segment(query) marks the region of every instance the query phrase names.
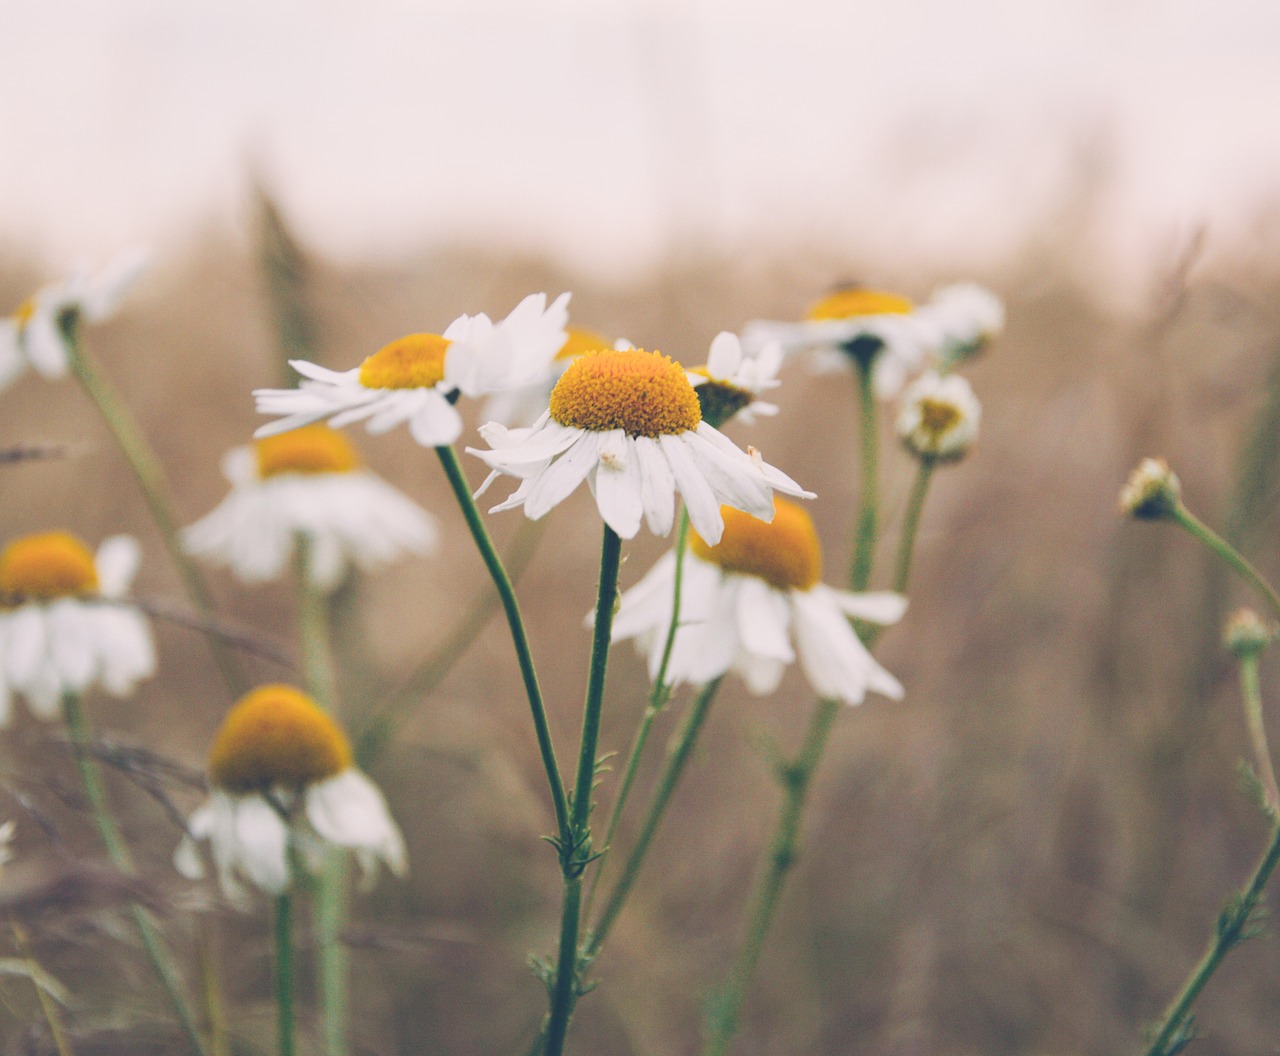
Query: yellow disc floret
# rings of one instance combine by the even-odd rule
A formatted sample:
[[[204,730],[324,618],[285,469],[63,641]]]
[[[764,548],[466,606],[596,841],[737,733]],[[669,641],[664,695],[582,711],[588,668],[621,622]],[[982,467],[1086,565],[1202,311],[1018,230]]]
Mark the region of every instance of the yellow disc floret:
[[[594,431],[625,430],[629,436],[654,437],[694,430],[702,420],[698,399],[681,366],[662,354],[637,349],[624,351],[602,350],[587,352],[569,366],[553,390],[550,399],[550,416],[561,425]]]
[[[612,349],[612,341],[592,331],[571,327],[566,328],[567,338],[555,356],[556,360],[572,360],[590,351]]]
[[[254,446],[259,477],[265,479],[276,474],[291,473],[313,474],[350,472],[359,466],[359,460],[354,449],[344,434],[325,425],[312,425],[256,440]]]
[[[36,310],[36,302],[34,296],[20,304],[13,314],[12,318],[19,331],[23,330],[27,326],[34,315]]]
[[[209,762],[210,781],[218,788],[236,794],[263,792],[279,787],[295,791],[338,774],[352,765],[352,749],[344,732],[309,696],[285,684],[267,684],[248,693],[232,707],[215,739]]]
[[[920,427],[933,441],[935,445],[940,442],[943,436],[961,421],[964,412],[951,401],[926,398],[921,399],[919,406],[921,417]]]
[[[445,356],[451,341],[439,335],[422,333],[409,335],[392,342],[367,358],[359,368],[359,383],[367,388],[386,389],[424,388],[434,386],[443,379]]]
[[[858,287],[851,287],[839,290],[821,299],[810,308],[806,318],[812,321],[835,320],[862,316],[891,314],[909,314],[913,308],[912,301],[895,294]]]
[[[821,551],[816,529],[808,513],[800,506],[775,496],[775,514],[772,522],[766,523],[732,507],[723,506],[724,531],[720,543],[710,546],[695,532],[691,532],[690,547],[694,554],[706,561],[717,564],[728,572],[755,575],[778,589],[808,590],[819,581],[821,574]]]
[[[0,554],[0,600],[9,604],[30,600],[48,600],[68,596],[90,596],[98,591],[98,578],[93,555],[83,542],[70,533],[56,531],[22,537],[9,543]]]

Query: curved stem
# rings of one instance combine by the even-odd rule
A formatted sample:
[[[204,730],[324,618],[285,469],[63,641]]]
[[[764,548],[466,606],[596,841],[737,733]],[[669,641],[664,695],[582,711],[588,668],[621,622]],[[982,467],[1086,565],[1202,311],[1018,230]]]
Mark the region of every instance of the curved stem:
[[[1222,559],[1247,583],[1264,596],[1275,616],[1280,617],[1280,596],[1261,574],[1230,544],[1192,514],[1182,503],[1177,502],[1170,517],[1178,524]]]
[[[926,496],[936,464],[934,459],[925,457],[921,459],[909,498],[899,539],[895,564],[894,591],[905,593],[909,579],[917,534]]]
[[[1273,816],[1280,816],[1280,795],[1264,723],[1259,675],[1259,655],[1254,653],[1240,657],[1240,675],[1248,729],[1258,774],[1264,788],[1267,807]]]
[[[49,1029],[58,1056],[73,1056],[55,1000],[47,991],[47,984],[43,972],[35,958],[26,930],[16,918],[11,918],[9,922],[19,956],[25,963],[42,1014]]]
[[[1189,1038],[1191,1007],[1228,952],[1251,935],[1251,930],[1255,925],[1253,914],[1265,886],[1280,857],[1280,824],[1273,824],[1269,843],[1248,883],[1224,908],[1219,917],[1214,935],[1200,961],[1164,1014],[1149,1046],[1145,1051],[1146,1056],[1170,1056],[1179,1051]]]
[[[149,510],[191,602],[208,623],[216,624],[212,594],[197,564],[183,549],[163,470],[157,457],[125,404],[104,376],[80,338],[78,316],[73,313],[60,321],[60,329],[71,372],[98,410],[133,471]],[[223,679],[234,698],[241,695],[247,684],[234,658],[223,642],[214,636],[206,636]]]
[[[578,967],[578,935],[581,913],[582,873],[593,858],[590,828],[591,801],[597,766],[597,749],[620,560],[621,540],[607,524],[604,529],[590,664],[577,772],[572,802],[571,845],[560,849],[564,883],[564,892],[559,951],[546,1032],[545,1056],[558,1056],[562,1053],[572,1012],[581,991]]]
[[[497,589],[506,615],[531,711],[540,752],[551,792],[557,827],[557,838],[563,846],[570,844],[573,838],[566,794],[555,754],[542,696],[514,589],[472,496],[455,451],[451,446],[442,446],[435,449],[473,538]]]
[[[712,1003],[708,1011],[707,1038],[703,1056],[724,1056],[738,1027],[741,1009],[747,988],[754,974],[771,925],[786,876],[796,859],[801,819],[810,785],[836,719],[844,707],[838,700],[820,700],[816,707],[800,750],[793,761],[779,767],[778,774],[784,789],[784,799],[770,848],[767,867],[756,888],[744,943],[723,991]]]
[[[689,522],[686,509],[681,516],[676,542],[672,613],[667,630],[659,666],[646,708],[635,736],[621,784],[611,812],[602,847],[602,855],[607,855],[614,842],[618,825],[639,769],[639,763],[655,720],[669,702],[673,687],[667,683],[667,673],[680,620],[683,574]],[[584,916],[589,917],[592,904],[604,871],[603,866],[593,874],[584,906]]]
[[[873,383],[873,358],[860,358],[856,361],[859,398],[859,421],[861,464],[861,500],[854,545],[854,551],[850,574],[851,589],[856,592],[865,590],[870,580],[878,529],[878,444],[876,407]]]
[[[294,968],[292,927],[293,907],[291,894],[286,892],[277,896],[275,903],[274,939],[275,953],[274,986],[278,1017],[278,1056],[294,1056],[295,1050],[294,987]]]
[[[113,866],[123,874],[133,877],[138,875],[133,859],[111,812],[101,772],[93,755],[93,739],[81,698],[78,694],[65,693],[62,699],[64,719],[72,742],[76,762],[95,824]],[[195,1051],[203,1056],[207,1056],[208,1048],[191,1007],[184,993],[180,974],[156,924],[146,909],[136,902],[130,902],[130,911],[149,958]]]
[[[670,750],[651,804],[636,841],[625,862],[622,874],[610,894],[596,924],[589,934],[585,943],[584,959],[590,961],[598,954],[634,885],[654,837],[704,724],[722,679],[718,678],[703,687],[692,705]]]

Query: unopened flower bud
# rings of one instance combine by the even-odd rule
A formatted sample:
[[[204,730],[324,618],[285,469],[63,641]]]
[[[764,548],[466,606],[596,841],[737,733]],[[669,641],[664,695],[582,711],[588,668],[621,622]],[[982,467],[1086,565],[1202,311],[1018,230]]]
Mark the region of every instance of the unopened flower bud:
[[[1181,503],[1181,486],[1177,477],[1163,458],[1144,458],[1132,473],[1120,494],[1119,507],[1121,513],[1142,519],[1160,519],[1170,517]]]
[[[1275,638],[1275,627],[1262,619],[1254,610],[1247,608],[1240,608],[1228,618],[1224,631],[1224,645],[1235,656],[1242,659],[1257,655]]]

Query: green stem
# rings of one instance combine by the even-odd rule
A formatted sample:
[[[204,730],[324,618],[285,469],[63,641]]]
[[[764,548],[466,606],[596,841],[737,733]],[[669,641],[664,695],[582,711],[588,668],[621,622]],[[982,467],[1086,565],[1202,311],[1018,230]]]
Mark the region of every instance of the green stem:
[[[77,765],[95,824],[111,862],[118,871],[130,877],[138,875],[133,859],[111,812],[100,770],[93,756],[93,741],[82,700],[78,694],[67,692],[62,697],[64,719],[71,739]],[[184,994],[180,974],[157,926],[146,909],[137,903],[130,903],[130,911],[149,958],[195,1051],[203,1056],[207,1056],[208,1049],[190,1005]]]
[[[909,580],[916,539],[924,503],[936,464],[934,458],[922,457],[920,462],[909,499],[899,540],[895,565],[894,590],[905,594]]]
[[[543,700],[519,607],[511,581],[485,527],[454,449],[450,446],[442,446],[435,449],[478,549],[498,592],[506,615],[531,711],[540,752],[551,792],[562,856],[573,838],[566,794],[556,758]]]
[[[278,1056],[294,1056],[295,1050],[294,987],[294,964],[292,930],[293,907],[291,894],[286,892],[276,897],[274,930],[275,946],[275,974],[274,985],[278,1016]]]
[[[1259,675],[1259,656],[1257,652],[1240,657],[1240,675],[1248,729],[1259,777],[1263,784],[1266,796],[1266,804],[1273,816],[1280,816],[1280,795],[1264,723]]]
[[[611,812],[602,849],[602,855],[607,855],[614,842],[618,825],[639,769],[639,763],[655,720],[669,701],[673,687],[667,683],[667,674],[680,619],[683,574],[689,524],[688,514],[686,509],[681,516],[676,542],[672,613],[667,630],[659,666],[647,704],[635,736],[621,784]],[[603,871],[603,864],[592,877],[584,907],[584,916],[588,917]]]
[[[1147,1056],[1166,1056],[1179,1050],[1185,1042],[1191,1007],[1228,952],[1249,936],[1252,915],[1266,884],[1280,857],[1280,824],[1273,824],[1269,844],[1246,886],[1222,911],[1214,935],[1201,959],[1186,981],[1183,988],[1167,1009],[1149,1047],[1145,1051]]]
[[[366,719],[356,740],[355,755],[360,768],[368,770],[380,755],[410,711],[438,686],[488,623],[501,601],[498,592],[486,589],[475,598],[467,612],[442,644],[434,650],[400,685],[389,694],[378,711]],[[534,521],[523,517],[503,562],[513,584],[517,584],[535,553],[548,519]]]
[[[36,998],[50,1032],[58,1056],[74,1056],[66,1035],[57,1004],[47,991],[42,979],[42,970],[36,960],[25,928],[15,919],[10,919],[10,926],[19,955],[25,961]]]
[[[60,320],[60,330],[71,371],[96,407],[133,470],[153,519],[190,600],[207,623],[216,624],[212,594],[197,564],[183,549],[163,470],[157,457],[125,404],[108,381],[79,337],[79,316],[73,313]],[[233,656],[216,636],[206,635],[216,663],[231,694],[237,698],[247,686]]]
[[[341,848],[328,848],[315,884],[313,925],[316,947],[317,988],[319,993],[323,1050],[327,1056],[346,1056],[349,1051],[349,954],[341,936],[347,920],[350,881],[346,851]],[[313,584],[310,574],[312,542],[304,533],[297,538],[297,569],[301,647],[308,692],[324,710],[336,715],[340,709],[332,651],[330,597]]]
[[[865,591],[870,580],[878,529],[878,444],[876,407],[873,380],[874,357],[863,357],[856,361],[859,396],[859,418],[861,465],[861,499],[850,576],[851,589],[856,592]]]
[[[590,961],[598,954],[637,879],[646,855],[692,752],[722,679],[717,678],[702,688],[685,719],[670,750],[651,804],[636,841],[625,862],[622,874],[610,894],[596,924],[586,938],[584,959]]]
[[[1280,596],[1258,571],[1233,547],[1178,502],[1172,512],[1172,519],[1222,559],[1247,583],[1263,595],[1275,615],[1280,618]]]
[[[593,789],[597,770],[597,749],[621,552],[621,539],[607,524],[603,530],[600,573],[594,620],[592,647],[577,771],[572,802],[571,845],[560,848],[564,883],[564,894],[558,958],[547,1023],[545,1056],[561,1056],[569,1023],[580,989],[578,966],[578,934],[581,915],[582,873],[593,858],[590,828]]]
[[[784,787],[784,800],[771,843],[766,870],[755,890],[744,944],[723,990],[709,1008],[704,1056],[724,1056],[737,1029],[745,994],[758,964],[778,903],[785,879],[796,858],[802,815],[811,781],[837,717],[844,708],[838,700],[820,700],[816,707],[801,748],[794,761],[779,767],[779,777]]]

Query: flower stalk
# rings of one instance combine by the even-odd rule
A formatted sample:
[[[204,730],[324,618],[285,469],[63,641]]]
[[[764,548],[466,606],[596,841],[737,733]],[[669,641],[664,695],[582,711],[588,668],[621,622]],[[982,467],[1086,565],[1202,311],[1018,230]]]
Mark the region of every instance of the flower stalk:
[[[850,574],[851,589],[855,592],[865,591],[870,580],[878,531],[878,449],[877,414],[873,381],[874,357],[860,356],[855,360],[859,400],[859,418],[861,469],[861,500],[854,543],[854,551]]]
[[[277,1011],[278,1037],[278,1056],[295,1056],[294,978],[293,921],[293,897],[288,891],[275,898],[274,933],[275,955],[274,982]]]
[[[1259,572],[1230,544],[1191,513],[1180,500],[1173,504],[1169,514],[1170,518],[1225,562],[1250,586],[1261,594],[1271,609],[1273,616],[1280,617],[1280,596]]]

